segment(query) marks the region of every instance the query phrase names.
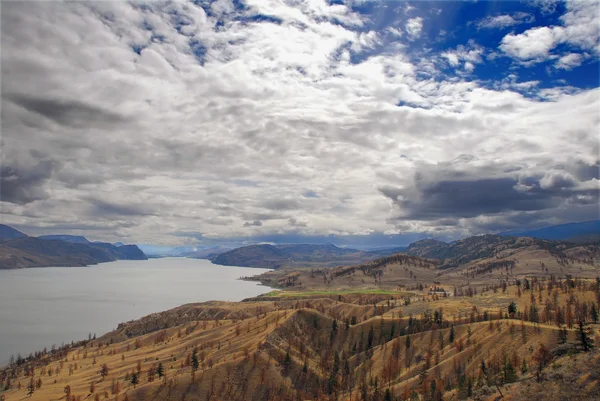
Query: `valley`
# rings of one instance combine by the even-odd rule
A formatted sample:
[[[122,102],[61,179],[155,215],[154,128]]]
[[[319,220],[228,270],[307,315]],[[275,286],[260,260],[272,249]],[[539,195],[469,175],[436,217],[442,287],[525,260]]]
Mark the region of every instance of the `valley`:
[[[499,240],[491,237],[470,239],[455,244],[454,258],[434,259],[400,253],[358,265],[333,268],[277,269],[248,279],[281,288],[240,302],[210,302],[189,304],[119,325],[117,329],[102,336],[16,360],[2,370],[2,395],[6,401],[27,398],[34,400],[260,400],[445,400],[458,399],[491,400],[499,399],[524,400],[534,392],[544,399],[553,399],[555,393],[591,400],[600,397],[599,354],[592,346],[600,342],[598,319],[600,288],[597,246],[542,242],[526,238]]]

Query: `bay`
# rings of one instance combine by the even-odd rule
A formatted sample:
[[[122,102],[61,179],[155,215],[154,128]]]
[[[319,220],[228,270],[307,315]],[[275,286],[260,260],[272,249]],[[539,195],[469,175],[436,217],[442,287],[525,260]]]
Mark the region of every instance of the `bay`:
[[[14,270],[0,270],[0,365],[6,364],[12,354],[26,356],[45,347],[86,339],[89,333],[101,335],[116,328],[119,323],[142,317],[151,313],[163,311],[183,304],[213,300],[236,301],[268,292],[269,288],[253,282],[239,280],[240,277],[260,274],[269,270],[263,269],[213,265],[209,260],[182,258],[162,258],[143,261],[119,261],[84,267],[51,267]]]

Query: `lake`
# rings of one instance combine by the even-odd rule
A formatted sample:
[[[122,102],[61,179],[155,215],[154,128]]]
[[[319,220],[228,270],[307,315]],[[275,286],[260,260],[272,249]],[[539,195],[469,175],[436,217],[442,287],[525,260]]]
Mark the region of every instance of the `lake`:
[[[0,365],[5,364],[11,356],[19,353],[24,356],[46,347],[86,339],[89,333],[101,335],[116,328],[119,323],[139,318],[154,312],[160,312],[187,303],[212,300],[237,301],[267,292],[270,288],[237,278],[264,273],[266,269],[220,266],[205,260],[182,258],[163,258],[144,261],[119,261],[84,267],[53,267],[12,270],[0,270]]]

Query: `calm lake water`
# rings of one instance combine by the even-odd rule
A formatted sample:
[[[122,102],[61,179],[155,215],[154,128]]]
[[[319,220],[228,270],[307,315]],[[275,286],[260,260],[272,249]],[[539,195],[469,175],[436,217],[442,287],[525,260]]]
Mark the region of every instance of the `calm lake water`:
[[[101,335],[116,328],[119,323],[188,303],[212,300],[237,301],[267,292],[269,288],[256,283],[238,280],[241,276],[250,276],[264,273],[265,269],[220,266],[205,260],[181,258],[164,258],[144,261],[119,261],[86,267],[54,267],[13,270],[0,270],[0,365],[5,364],[11,356],[20,353],[25,356],[34,351],[87,338],[89,333]]]

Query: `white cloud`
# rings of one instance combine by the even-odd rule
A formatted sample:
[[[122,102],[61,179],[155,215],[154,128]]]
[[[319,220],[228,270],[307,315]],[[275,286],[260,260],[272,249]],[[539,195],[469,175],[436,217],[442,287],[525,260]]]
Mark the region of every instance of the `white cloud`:
[[[597,21],[597,17],[600,10],[600,3],[593,1],[571,0],[566,3],[567,11],[560,19],[563,25],[532,28],[520,34],[510,33],[503,38],[499,48],[509,56],[521,61],[534,63],[543,61],[555,57],[549,52],[561,43],[598,53],[600,38],[600,25]]]
[[[582,64],[584,58],[582,54],[576,53],[569,53],[559,58],[554,67],[558,69],[570,70]]]
[[[9,202],[3,186],[2,222],[49,231],[89,235],[93,239],[112,240],[116,237],[139,243],[173,243],[189,238],[301,232],[305,234],[392,232],[404,229],[435,232],[453,221],[466,233],[486,218],[437,219],[426,215],[400,222],[398,206],[380,192],[379,187],[414,188],[431,179],[432,167],[456,159],[468,149],[471,157],[463,157],[451,167],[468,176],[504,175],[508,165],[539,179],[557,163],[594,165],[598,156],[597,129],[598,89],[574,92],[561,85],[544,91],[544,102],[517,93],[518,84],[536,88],[536,83],[513,80],[509,86],[490,89],[475,80],[437,79],[436,63],[425,57],[414,62],[401,45],[359,60],[353,59],[348,48],[378,49],[379,34],[357,31],[364,18],[349,8],[320,1],[305,2],[296,9],[278,1],[255,1],[239,16],[224,1],[209,12],[192,3],[144,3],[144,7],[122,2],[11,2],[2,5],[2,177],[15,181]],[[484,51],[473,43],[447,51],[446,61],[468,71],[482,61]],[[544,213],[576,210],[568,199]],[[259,14],[271,16],[276,22],[258,22],[249,17]],[[413,38],[420,35],[423,21],[417,17],[418,30],[408,31]],[[409,193],[393,199],[409,201],[418,196]],[[581,183],[592,179],[568,171]]]
[[[509,56],[522,60],[529,60],[536,59],[543,60],[549,58],[549,51],[554,47],[557,40],[557,33],[554,29],[547,27],[540,27],[530,29],[521,34],[516,35],[511,33],[504,37],[499,48]]]
[[[532,14],[520,12],[518,12],[511,15],[507,14],[493,16],[489,16],[479,21],[477,25],[479,29],[500,29],[509,27],[525,23],[531,23],[536,20]]]
[[[419,17],[415,17],[408,20],[405,26],[406,31],[410,38],[415,39],[420,37],[422,32],[423,24],[423,18]]]
[[[471,72],[475,69],[475,65],[483,62],[484,49],[471,40],[465,45],[460,45],[454,49],[447,50],[441,53],[441,57],[445,59],[450,66],[456,68],[462,65],[465,71]]]

